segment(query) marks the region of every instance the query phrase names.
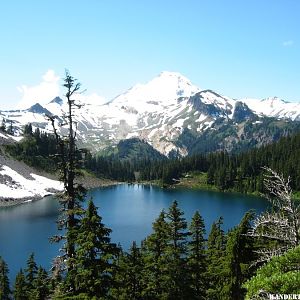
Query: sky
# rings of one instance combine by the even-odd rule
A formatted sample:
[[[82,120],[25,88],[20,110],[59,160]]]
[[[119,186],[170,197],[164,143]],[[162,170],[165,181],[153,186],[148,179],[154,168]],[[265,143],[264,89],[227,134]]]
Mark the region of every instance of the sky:
[[[62,94],[62,80],[66,69],[79,80],[86,91],[84,95],[86,101],[100,103],[111,99],[138,83],[145,83],[163,71],[172,71],[181,73],[202,89],[211,89],[221,94],[234,98],[257,98],[261,99],[271,96],[277,96],[287,101],[300,102],[300,1],[296,0],[156,0],[32,0],[2,0],[0,4],[0,88],[0,109],[27,108],[36,102],[45,103]]]

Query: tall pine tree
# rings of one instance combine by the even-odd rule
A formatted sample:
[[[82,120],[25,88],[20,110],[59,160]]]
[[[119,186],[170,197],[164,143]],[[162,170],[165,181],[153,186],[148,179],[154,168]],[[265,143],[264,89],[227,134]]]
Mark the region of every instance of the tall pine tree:
[[[75,255],[76,259],[76,265],[74,270],[75,284],[75,289],[76,293],[85,293],[90,297],[95,296],[98,298],[106,298],[113,283],[112,275],[114,267],[113,262],[117,253],[116,245],[110,242],[110,236],[111,230],[102,223],[102,218],[97,214],[97,209],[92,201],[90,201],[81,221],[80,227],[77,232]]]
[[[146,239],[145,244],[146,251],[145,260],[145,279],[146,283],[145,294],[146,298],[155,299],[162,299],[166,296],[168,287],[167,276],[167,261],[166,252],[168,243],[169,235],[169,226],[166,220],[166,215],[163,210],[153,224],[153,233]]]
[[[189,234],[187,230],[187,223],[185,218],[183,217],[184,213],[179,209],[177,201],[174,201],[170,208],[168,212],[167,217],[169,221],[169,239],[167,249],[167,257],[168,279],[168,299],[185,299],[189,297],[188,288],[187,252],[187,238]]]
[[[0,255],[0,300],[9,300],[10,298],[10,289],[9,284],[8,271],[9,273],[8,267],[6,263],[2,258]]]
[[[206,299],[206,278],[205,274],[207,266],[206,259],[206,241],[204,237],[205,233],[205,228],[204,221],[199,212],[196,211],[191,221],[190,230],[191,235],[191,239],[188,244],[189,248],[188,263],[191,291],[191,299]]]
[[[24,273],[22,269],[19,269],[21,270],[17,273],[15,281],[13,293],[14,297],[15,300],[28,300],[28,289]]]
[[[222,230],[223,219],[221,216],[218,221],[213,223],[211,229],[210,233],[208,237],[207,246],[207,263],[208,265],[206,274],[207,280],[207,299],[211,300],[215,300],[219,299],[222,300],[222,292],[224,276],[225,276],[223,266],[224,262],[225,250],[225,237],[223,229]]]

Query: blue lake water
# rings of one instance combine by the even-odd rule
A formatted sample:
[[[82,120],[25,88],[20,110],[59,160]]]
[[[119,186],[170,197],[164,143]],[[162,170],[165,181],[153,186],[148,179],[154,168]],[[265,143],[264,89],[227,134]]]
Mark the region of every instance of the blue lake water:
[[[111,237],[113,242],[120,242],[124,250],[128,249],[133,240],[139,242],[151,233],[152,222],[156,219],[162,209],[167,210],[174,200],[178,201],[180,208],[184,211],[186,219],[190,220],[197,209],[205,220],[206,230],[210,231],[211,223],[223,215],[225,231],[237,225],[246,211],[253,209],[258,213],[264,211],[268,205],[267,201],[262,198],[235,194],[206,191],[179,189],[162,189],[152,186],[122,184],[110,187],[94,189],[89,192],[88,197],[92,197],[106,226],[113,230]],[[0,208],[0,254],[8,264],[10,271],[10,277],[13,281],[20,267],[25,268],[27,258],[31,252],[35,252],[36,262],[49,270],[52,260],[58,254],[59,244],[49,244],[49,238],[53,235],[58,233],[56,223],[59,213],[59,205],[57,200],[51,196],[42,200],[13,207]]]

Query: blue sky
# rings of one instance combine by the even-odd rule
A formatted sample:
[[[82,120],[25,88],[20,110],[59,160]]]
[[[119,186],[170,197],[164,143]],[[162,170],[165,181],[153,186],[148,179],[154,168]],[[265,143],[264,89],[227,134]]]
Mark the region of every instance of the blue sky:
[[[235,98],[251,97],[258,98],[277,96],[289,101],[300,102],[300,0],[206,0],[163,0],[126,0],[121,1],[109,0],[42,0],[2,0],[0,6],[0,35],[1,39],[0,54],[0,110],[47,100],[57,92],[66,67],[77,78],[87,90],[87,96],[92,94],[102,96],[109,100],[138,82],[145,83],[164,70],[180,72],[202,89],[212,89],[222,94]]]

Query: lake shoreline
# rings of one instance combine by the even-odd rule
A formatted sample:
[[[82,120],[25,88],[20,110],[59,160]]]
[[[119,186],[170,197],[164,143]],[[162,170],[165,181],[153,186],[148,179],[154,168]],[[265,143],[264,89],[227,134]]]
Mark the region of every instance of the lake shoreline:
[[[53,196],[57,195],[60,191],[56,190],[53,190],[49,189],[49,193],[48,193],[44,195],[36,195],[28,197],[12,198],[6,198],[0,197],[0,208],[4,207],[8,207],[15,206],[32,202],[38,201],[44,199],[45,197],[53,195]],[[111,186],[115,185],[122,184],[122,182],[115,181],[107,179],[100,179],[95,177],[89,176],[84,176],[86,177],[79,179],[79,183],[83,185],[87,190],[97,188]]]

